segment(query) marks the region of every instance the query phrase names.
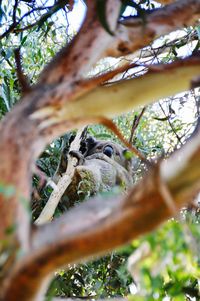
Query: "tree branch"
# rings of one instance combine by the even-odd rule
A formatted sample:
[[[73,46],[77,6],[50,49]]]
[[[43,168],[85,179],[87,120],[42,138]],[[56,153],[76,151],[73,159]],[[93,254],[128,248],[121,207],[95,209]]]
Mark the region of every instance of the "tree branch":
[[[112,42],[110,47],[105,51],[105,56],[112,56],[116,57],[132,53],[136,50],[141,48],[147,45],[160,36],[165,35],[173,31],[187,26],[194,25],[198,20],[200,16],[200,2],[197,0],[179,0],[168,5],[155,10],[150,13],[147,13],[145,17],[145,21],[138,17],[131,17],[120,22],[115,38]]]
[[[17,21],[16,16],[16,11],[18,3],[18,1],[15,1],[15,4],[13,8],[13,22],[9,27],[4,33],[0,35],[0,40],[1,40],[6,37],[11,33],[17,33],[25,31],[34,27],[34,26],[43,24],[47,19],[51,17],[62,8],[64,8],[67,3],[69,3],[69,9],[70,11],[73,5],[73,1],[72,0],[70,4],[68,0],[58,0],[52,6],[48,6],[44,7],[43,5],[38,7],[35,7],[31,10],[26,13],[20,18]],[[34,13],[38,11],[44,11],[42,10],[47,10],[47,12],[42,15],[38,20],[23,27],[19,27],[24,19],[30,16]]]
[[[71,157],[68,153],[68,163],[66,171],[64,172],[56,185],[55,189],[54,189],[49,198],[48,201],[42,211],[40,215],[35,222],[35,224],[40,225],[45,223],[51,221],[59,202],[63,194],[67,188],[70,184],[74,175],[75,169],[77,165],[78,161],[78,159],[74,157]],[[76,136],[72,143],[71,143],[69,151],[75,151],[73,150],[79,151],[82,135],[85,130],[85,128],[83,128],[78,131]]]
[[[16,67],[16,71],[19,82],[19,84],[21,88],[22,95],[24,95],[30,92],[31,90],[31,88],[29,82],[27,78],[23,72],[22,68],[21,61],[20,49],[18,48],[14,51]]]
[[[101,57],[103,52],[108,45],[112,40],[112,36],[109,35],[102,26],[99,21],[96,12],[96,1],[91,0],[87,1],[88,8],[85,20],[80,30],[77,35],[70,44],[65,46],[57,55],[47,66],[41,74],[39,80],[39,84],[54,84],[64,82],[68,82],[69,86],[73,80],[73,84],[83,78],[89,72],[91,68]],[[106,5],[107,9],[107,18],[109,25],[112,30],[116,30],[117,20],[120,9],[120,1],[112,0],[108,0]]]
[[[147,18],[146,26],[137,19],[129,24],[124,20],[120,26],[118,33],[113,37],[109,36],[98,22],[94,8],[95,1],[90,0],[88,4],[88,17],[79,33],[69,47],[64,47],[63,51],[54,59],[42,73],[38,84],[34,86],[31,92],[9,113],[5,117],[1,123],[0,142],[0,155],[1,159],[0,170],[1,184],[6,187],[12,186],[16,193],[7,198],[1,192],[0,197],[0,238],[5,241],[9,248],[16,246],[16,240],[12,240],[15,234],[26,252],[22,260],[17,263],[10,271],[10,278],[6,279],[5,286],[1,289],[2,299],[9,301],[15,300],[26,301],[33,300],[43,278],[60,266],[89,257],[95,254],[104,253],[112,248],[127,242],[133,238],[152,229],[164,220],[172,215],[172,211],[163,198],[163,193],[159,189],[160,177],[158,171],[161,170],[161,179],[165,181],[178,209],[193,198],[199,186],[199,136],[194,137],[183,149],[181,161],[176,158],[169,159],[167,168],[164,161],[155,169],[151,169],[148,176],[143,179],[130,193],[125,199],[93,200],[65,215],[60,219],[36,232],[30,246],[30,216],[27,209],[29,202],[31,176],[34,160],[43,149],[47,143],[57,136],[72,128],[91,122],[96,122],[126,111],[138,105],[146,104],[160,98],[189,89],[193,78],[199,75],[200,57],[194,57],[165,66],[155,66],[146,74],[138,78],[105,87],[97,87],[99,83],[98,79],[83,80],[84,76],[95,62],[105,53],[111,43],[118,42],[112,47],[113,55],[121,55],[145,45],[158,36],[187,25],[193,24],[199,17],[200,1],[188,0],[182,0],[151,13]],[[111,29],[115,29],[120,1],[109,0],[108,8],[108,17]],[[8,237],[7,230],[16,224],[16,231]],[[80,221],[76,226],[73,220]],[[102,210],[102,201],[105,206]]]
[[[57,130],[57,125],[66,121],[69,127],[69,122],[70,119],[72,128],[76,123],[84,124],[96,122],[101,122],[101,117],[105,117],[109,118],[122,113],[129,111],[135,107],[148,104],[158,99],[167,97],[180,92],[190,89],[192,79],[199,75],[200,57],[199,55],[183,60],[179,60],[171,64],[165,65],[153,65],[149,67],[149,72],[137,78],[127,80],[123,80],[116,84],[105,86],[100,86],[82,96],[76,95],[74,96],[76,100],[68,102],[64,102],[68,95],[63,91],[64,86],[58,88],[60,92],[63,90],[62,97],[56,103],[56,105],[47,106],[37,111],[30,116],[31,119],[40,121],[39,127],[41,131],[45,131],[52,130],[54,125]],[[112,98],[112,102],[107,100]],[[168,81],[165,80],[167,75]],[[94,104],[94,98],[95,100],[95,107]]]
[[[168,206],[158,185],[158,181],[163,181],[167,186],[173,198],[175,208],[176,212],[187,203],[191,201],[197,193],[200,188],[200,130],[199,128],[189,141],[179,150],[174,153],[168,160],[164,160],[150,169],[148,173],[129,193],[124,199],[122,197],[98,198],[92,199],[73,209],[51,223],[38,228],[32,238],[32,252],[26,257],[24,257],[12,271],[9,281],[7,281],[3,291],[7,301],[18,300],[23,301],[31,300],[41,284],[41,280],[51,273],[55,270],[67,264],[79,261],[95,255],[104,254],[110,250],[124,244],[137,237],[156,228],[161,223],[170,217],[174,214]],[[177,161],[182,162],[176,169]],[[37,277],[33,277],[36,270]],[[26,286],[24,286],[24,279],[26,279]]]
[[[129,143],[131,143],[132,145],[133,141],[133,137],[137,128],[139,124],[140,120],[142,117],[146,109],[146,107],[143,107],[143,108],[138,116],[136,115],[133,121],[131,132],[130,138],[129,139]]]

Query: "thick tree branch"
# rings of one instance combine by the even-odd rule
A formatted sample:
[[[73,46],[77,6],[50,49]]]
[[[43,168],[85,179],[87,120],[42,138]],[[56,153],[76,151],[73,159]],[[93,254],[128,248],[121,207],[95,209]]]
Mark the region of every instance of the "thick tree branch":
[[[126,243],[140,235],[152,230],[165,220],[174,214],[168,206],[158,185],[160,181],[164,181],[168,188],[173,198],[176,212],[187,203],[191,201],[197,193],[200,188],[200,132],[198,130],[191,140],[181,149],[177,151],[166,161],[162,161],[150,169],[148,173],[130,192],[125,199],[120,197],[116,198],[96,198],[86,202],[49,224],[43,226],[36,231],[32,239],[32,255],[25,257],[12,271],[10,281],[5,284],[5,292],[6,300],[10,301],[18,299],[22,301],[32,300],[29,295],[33,297],[35,293],[41,285],[41,280],[58,268],[64,265],[82,260],[95,255],[103,254],[114,248]],[[184,164],[179,164],[178,168],[174,168],[178,161],[182,163],[184,157]],[[26,285],[24,288],[24,280],[26,277]],[[33,277],[36,270],[37,277]]]
[[[33,113],[30,118],[36,120],[40,120],[39,128],[42,131],[48,130],[52,126],[63,122],[68,119],[72,122],[84,123],[95,122],[101,121],[101,117],[112,117],[118,114],[129,111],[134,107],[141,105],[145,105],[162,98],[190,89],[192,79],[197,77],[200,72],[200,55],[183,60],[180,60],[168,65],[156,65],[150,66],[150,71],[140,77],[127,80],[123,80],[115,84],[107,86],[100,86],[84,95],[79,97],[75,94],[75,99],[72,101],[64,102],[66,93],[65,94],[64,87],[60,86],[59,91],[63,90],[63,97],[59,99],[60,103],[56,102],[56,105],[48,106]],[[112,102],[107,100],[112,98]],[[166,82],[166,75],[168,79]]]
[[[96,12],[96,1],[90,0],[87,3],[88,8],[85,20],[80,30],[77,35],[70,44],[65,46],[52,61],[44,70],[41,74],[39,81],[39,84],[54,84],[68,81],[68,86],[73,80],[73,84],[74,83],[84,77],[90,70],[93,65],[101,58],[104,51],[111,42],[113,37],[109,35],[102,26],[99,21]],[[113,0],[109,0],[107,3],[107,18],[111,29],[114,30],[116,29],[117,21],[120,9],[120,1]]]
[[[187,26],[194,25],[196,21],[200,18],[200,0],[180,0],[158,9],[146,15],[145,21],[138,17],[131,17],[120,22],[120,24],[116,36],[111,45],[106,51],[105,55],[118,57],[124,55],[131,53],[138,49],[142,48],[152,42],[156,38],[169,33],[176,30]]]
[[[1,288],[2,300],[8,301],[17,300],[26,301],[33,300],[43,278],[60,266],[89,257],[95,254],[104,253],[112,248],[125,243],[136,236],[151,230],[165,219],[172,215],[172,211],[159,188],[160,179],[165,181],[169,188],[169,192],[173,196],[177,209],[193,198],[199,186],[199,137],[193,139],[183,148],[184,167],[178,164],[179,160],[170,158],[167,167],[163,161],[160,168],[150,170],[149,175],[142,180],[130,193],[125,200],[121,199],[98,200],[89,202],[58,220],[36,232],[30,244],[30,217],[26,207],[29,202],[31,175],[34,161],[47,143],[67,130],[89,122],[106,121],[105,117],[109,117],[127,111],[135,106],[152,102],[159,98],[168,96],[190,88],[192,79],[199,74],[200,61],[198,57],[176,62],[168,66],[154,66],[147,74],[133,80],[129,80],[105,87],[99,87],[99,79],[83,80],[84,75],[88,72],[97,59],[108,53],[118,56],[132,51],[146,45],[156,37],[187,25],[193,24],[199,18],[200,0],[179,1],[156,11],[147,16],[147,23],[144,24],[137,18],[128,24],[126,20],[119,25],[118,33],[113,37],[109,36],[98,22],[94,8],[95,1],[90,0],[88,4],[88,17],[79,33],[69,47],[64,48],[42,73],[38,84],[34,86],[32,90],[1,122],[0,143],[0,182],[5,188],[12,186],[15,193],[7,198],[1,192],[0,197],[0,237],[5,244],[0,249],[11,248],[17,241],[12,239],[15,233],[26,254],[10,272],[10,276],[5,283],[4,290]],[[108,0],[108,17],[111,28],[115,30],[120,1]],[[8,230],[14,226],[16,231],[8,236]],[[81,220],[80,224],[74,225],[74,220]],[[51,237],[46,233],[47,229],[51,233]],[[161,179],[157,173],[161,170]],[[104,209],[102,212],[102,202],[104,202]],[[144,184],[147,189],[143,190]],[[43,242],[38,240],[42,237]],[[107,50],[112,45],[112,49]]]

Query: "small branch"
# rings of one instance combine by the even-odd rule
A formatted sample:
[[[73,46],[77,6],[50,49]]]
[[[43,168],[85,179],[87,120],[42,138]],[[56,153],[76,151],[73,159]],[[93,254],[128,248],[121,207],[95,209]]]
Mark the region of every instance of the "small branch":
[[[19,82],[19,84],[21,88],[22,95],[28,94],[31,90],[31,88],[27,78],[24,74],[22,69],[21,60],[20,49],[18,48],[14,50],[15,61],[16,65],[16,69],[17,75]]]
[[[30,11],[26,13],[18,20],[16,24],[12,23],[8,29],[1,35],[0,36],[0,40],[1,40],[6,37],[11,33],[13,33],[16,29],[16,28],[24,19],[25,18],[29,16],[36,11],[39,11],[47,9],[47,7],[37,7],[39,8],[35,8]]]
[[[45,21],[51,17],[62,8],[66,7],[65,6],[68,2],[68,0],[58,0],[55,4],[49,7],[43,8],[44,9],[49,10],[44,14],[37,20],[36,21],[21,28],[16,28],[12,31],[15,33],[19,33],[30,29],[38,25],[38,27],[41,27]],[[33,12],[37,10],[38,9],[34,9]],[[70,6],[72,4],[71,2]],[[24,19],[24,16],[23,17]]]
[[[18,0],[15,0],[15,2],[13,8],[13,12],[12,17],[13,21],[13,25],[16,26],[16,15],[18,3]]]
[[[129,143],[131,143],[131,145],[133,141],[133,137],[137,128],[142,117],[146,109],[146,108],[145,106],[137,117],[136,115],[133,121],[131,132],[130,138],[129,139]]]
[[[166,4],[164,5],[175,2],[177,0],[156,0],[156,2],[158,2],[162,4]]]
[[[41,225],[50,221],[51,221],[59,202],[63,194],[72,181],[77,163],[78,162],[77,158],[73,157],[71,157],[68,153],[68,162],[66,171],[61,177],[58,182],[45,206],[42,211],[40,215],[35,222],[36,225]],[[78,151],[80,147],[81,139],[82,141],[82,136],[85,131],[85,128],[78,130],[76,137],[71,144],[69,152],[70,151]]]
[[[165,44],[161,44],[163,45],[157,47],[152,45],[152,43],[148,48],[148,46],[143,49],[142,58],[145,59],[150,58],[155,56],[157,57],[162,54],[165,54],[170,53],[173,47],[178,48],[188,43],[189,42],[198,41],[198,36],[195,30],[191,31],[193,32],[190,32],[181,38],[177,38],[173,40],[162,42]]]
[[[159,101],[159,105],[163,113],[164,114],[166,119],[168,123],[171,128],[172,131],[176,137],[178,141],[182,146],[183,144],[181,140],[181,136],[180,138],[179,136],[174,128],[173,124],[171,122],[169,117],[171,116],[167,116],[160,102]]]
[[[6,300],[14,300],[10,297],[14,295],[17,300],[23,301],[32,300],[35,293],[41,285],[41,280],[50,273],[66,264],[77,262],[100,254],[104,254],[110,250],[126,243],[142,234],[146,233],[153,230],[165,220],[174,215],[167,204],[158,186],[158,178],[161,174],[161,179],[165,182],[173,198],[177,214],[179,209],[190,202],[198,192],[200,188],[200,171],[199,167],[200,161],[200,132],[196,131],[195,135],[180,149],[173,154],[169,159],[163,161],[150,169],[148,173],[129,193],[125,198],[120,197],[100,198],[94,198],[69,211],[59,218],[46,225],[40,227],[36,230],[32,239],[32,252],[22,259],[14,269],[2,290]],[[32,273],[37,269],[37,277],[32,281]],[[177,167],[177,160],[181,163]],[[26,279],[26,286],[24,286],[24,279]],[[31,295],[32,299],[27,297]]]
[[[22,32],[26,30],[30,29],[37,25],[41,24],[49,18],[53,16],[56,12],[65,6],[69,1],[67,0],[59,0],[54,4],[55,5],[43,7],[45,6],[40,7],[36,7],[26,13],[17,21],[16,18],[16,7],[18,3],[18,1],[16,0],[15,5],[13,9],[13,22],[7,30],[1,35],[0,36],[0,40],[6,37],[11,33],[17,33]],[[44,10],[48,10],[47,12],[42,15],[39,19],[32,23],[27,25],[22,28],[19,27],[21,22],[26,18],[37,11],[41,11]],[[70,10],[73,4],[73,1],[70,1],[69,6]]]

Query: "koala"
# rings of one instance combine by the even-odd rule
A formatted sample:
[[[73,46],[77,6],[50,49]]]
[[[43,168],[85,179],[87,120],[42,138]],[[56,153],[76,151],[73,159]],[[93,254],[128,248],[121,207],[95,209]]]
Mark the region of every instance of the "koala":
[[[74,205],[76,201],[79,201],[85,198],[96,194],[99,192],[111,190],[113,187],[118,186],[124,191],[131,187],[132,183],[131,164],[131,160],[126,158],[126,154],[127,150],[118,144],[111,141],[102,140],[98,140],[91,136],[90,136],[81,142],[81,146],[79,151],[71,151],[70,154],[78,159],[78,164],[75,170],[74,176],[71,183],[65,192],[62,198],[62,202],[65,206],[70,207]],[[60,175],[64,169],[66,170],[67,163],[66,159],[67,157],[65,148],[62,155],[59,170]]]

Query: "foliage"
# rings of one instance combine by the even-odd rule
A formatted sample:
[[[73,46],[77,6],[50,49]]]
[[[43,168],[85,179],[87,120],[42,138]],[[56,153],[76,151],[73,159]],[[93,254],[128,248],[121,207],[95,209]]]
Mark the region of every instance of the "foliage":
[[[73,265],[68,267],[67,271],[63,270],[57,272],[48,292],[48,301],[52,296],[71,297],[82,297],[95,298],[111,296],[126,296],[132,291],[131,287],[135,287],[136,294],[129,300],[171,300],[175,301],[184,300],[198,300],[199,296],[200,258],[199,242],[199,210],[193,210],[189,211],[185,210],[181,215],[181,221],[175,220],[168,221],[163,227],[153,233],[132,242],[129,246],[110,254],[103,258],[77,266]],[[29,75],[30,83],[35,83],[38,75],[42,68],[55,54],[64,42],[62,38],[64,34],[64,26],[56,27],[57,16],[50,19],[52,8],[45,10],[45,17],[36,9],[38,22],[25,32],[18,29],[31,24],[32,19],[22,18],[23,10],[19,7],[15,18],[22,19],[17,30],[14,35],[5,35],[1,40],[0,81],[1,85],[0,108],[0,117],[4,116],[20,99],[20,88],[17,79],[13,48],[20,47],[23,58],[24,73]],[[170,99],[162,100],[158,103],[147,107],[134,133],[133,143],[143,154],[152,159],[162,156],[168,156],[174,149],[178,148],[184,143],[191,133],[199,113],[199,95],[197,91],[191,93],[177,96]],[[61,137],[48,146],[37,161],[37,166],[50,178],[54,175],[59,159],[63,138]],[[177,58],[179,49],[187,44],[187,38],[195,33],[195,29],[189,29],[183,39],[179,39],[179,44],[173,44],[170,38],[165,38],[160,48],[170,46],[170,50],[159,57],[153,56],[142,58],[142,53],[139,61],[148,63],[158,61],[168,62]],[[33,176],[33,198],[40,207],[33,205],[33,212],[34,218],[47,201],[52,190],[50,186],[40,189],[40,178],[37,174]],[[149,244],[150,250],[148,256],[137,263],[137,272],[132,272],[133,280],[125,267],[127,258],[145,243]],[[138,108],[138,110],[119,117],[114,120],[125,137],[129,140],[134,117],[140,113],[142,108]],[[112,133],[101,126],[97,125],[89,127],[89,133],[98,138],[107,140],[111,139],[120,143]],[[9,31],[10,21],[6,19],[11,9],[10,5],[1,4],[1,20],[7,21],[4,29]],[[135,182],[142,176],[144,168],[138,160],[135,164]],[[111,33],[106,21],[100,4],[99,14],[100,19],[106,30]],[[0,192],[8,196],[12,191],[12,187],[4,187],[0,184]],[[111,69],[110,62],[104,62],[101,67],[104,71],[108,64]],[[131,1],[124,1],[125,5],[131,2],[136,10],[139,6]],[[59,207],[55,214],[60,215],[64,208]],[[24,5],[28,6],[29,1],[22,1]],[[39,193],[35,199],[34,189]],[[190,107],[190,118],[186,115]],[[70,40],[71,36],[67,35],[66,41]],[[69,139],[70,134],[68,132],[65,138]],[[127,73],[126,77],[135,76]],[[196,30],[199,36],[199,26]],[[29,6],[29,13],[33,7]]]
[[[160,229],[140,240],[132,242],[134,247],[140,247],[141,243],[148,242],[150,248],[150,252],[146,258],[142,259],[139,263],[139,275],[137,275],[138,279],[140,280],[139,285],[141,287],[140,294],[136,294],[132,300],[141,300],[141,296],[143,296],[144,300],[166,300],[168,296],[172,300],[184,300],[184,296],[188,296],[188,300],[193,296],[197,301],[199,297],[199,286],[198,281],[200,273],[198,258],[199,246],[199,238],[195,239],[197,233],[195,233],[199,228],[199,218],[195,217],[195,223],[187,223],[184,217],[181,222],[174,220],[169,221]],[[194,240],[192,244],[190,239]],[[134,267],[133,269],[133,276],[134,274]]]
[[[68,272],[60,271],[56,276],[49,290],[48,296],[54,295],[71,297],[70,296],[94,298],[104,298],[108,296],[116,296],[127,295],[128,291],[128,286],[131,282],[131,278],[128,274],[124,266],[126,260],[126,256],[122,255],[117,255],[116,253],[112,253],[112,254],[90,263],[82,265],[78,267],[74,266],[70,266]]]
[[[74,296],[79,297],[97,298],[111,296],[125,296],[129,293],[134,292],[133,296],[130,295],[130,300],[144,300],[148,301],[159,300],[193,300],[199,300],[199,285],[198,281],[200,276],[199,259],[199,248],[200,244],[199,235],[199,216],[195,211],[191,212],[185,211],[182,216],[180,221],[174,220],[170,220],[162,227],[156,231],[140,239],[134,241],[129,245],[106,257],[90,263],[77,266],[70,266],[67,272],[61,270],[57,275],[48,292],[49,297],[53,295],[70,297]],[[149,245],[149,250],[148,255],[144,257],[133,266],[131,274],[133,278],[132,280],[127,270],[127,258],[133,253],[141,247],[144,243]]]

